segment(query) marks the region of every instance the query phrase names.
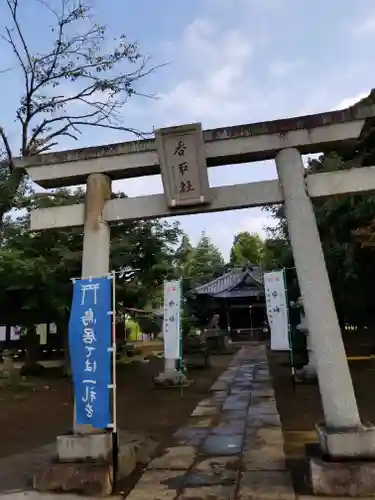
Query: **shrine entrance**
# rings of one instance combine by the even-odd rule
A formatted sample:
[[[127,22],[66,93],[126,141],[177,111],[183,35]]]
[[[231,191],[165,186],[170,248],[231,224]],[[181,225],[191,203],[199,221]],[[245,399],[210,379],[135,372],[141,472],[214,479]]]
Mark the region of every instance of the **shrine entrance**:
[[[31,212],[31,230],[84,226],[82,277],[102,276],[109,272],[110,225],[120,220],[143,219],[228,210],[278,204],[284,204],[299,284],[305,307],[306,317],[317,365],[319,384],[325,418],[324,424],[317,429],[322,452],[333,457],[375,457],[375,430],[368,428],[363,432],[331,290],[311,199],[375,191],[375,167],[365,167],[306,176],[301,155],[355,146],[366,128],[367,121],[375,116],[375,106],[351,108],[341,111],[203,131],[200,124],[194,124],[157,130],[154,139],[122,143],[22,158],[16,161],[17,168],[26,169],[32,180],[46,189],[86,183],[86,203],[82,204],[41,209]],[[208,181],[207,167],[259,161],[275,159],[279,180],[211,188]],[[164,194],[111,200],[111,181],[158,174],[162,175]],[[77,434],[91,434],[94,430],[75,425],[74,430]]]

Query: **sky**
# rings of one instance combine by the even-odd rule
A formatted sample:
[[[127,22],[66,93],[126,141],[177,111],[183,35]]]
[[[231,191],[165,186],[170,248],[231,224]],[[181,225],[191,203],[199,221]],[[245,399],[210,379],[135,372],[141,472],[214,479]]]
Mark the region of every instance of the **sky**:
[[[109,37],[125,33],[129,40],[139,41],[142,53],[151,56],[153,64],[163,66],[141,82],[140,91],[155,95],[154,99],[139,97],[132,99],[123,109],[125,124],[146,131],[161,127],[200,121],[205,129],[288,117],[343,108],[368,94],[374,83],[372,73],[375,61],[375,0],[316,0],[312,2],[305,0],[166,0],[158,2],[138,0],[109,3],[93,0],[93,10],[99,22],[106,25]],[[256,232],[265,237],[265,227],[272,222],[261,208],[237,211],[179,217],[182,227],[196,244],[203,230],[228,258],[234,235],[240,231]],[[277,178],[274,161],[209,168],[210,186],[221,186]],[[3,53],[0,68],[0,90],[3,97],[0,120],[15,143],[17,136],[14,114],[21,90],[19,77],[16,71],[1,72],[13,65],[8,49]],[[25,12],[24,19],[31,15],[34,21],[28,24],[27,35],[30,43],[41,47],[48,42],[41,37],[41,27],[46,25],[47,19],[44,8],[26,0],[19,1],[31,9]],[[115,188],[125,191],[129,196],[162,193],[160,176],[116,182]],[[124,133],[89,129],[79,142],[62,143],[61,149],[89,146],[128,140]],[[0,0],[0,26],[5,23],[4,0]]]

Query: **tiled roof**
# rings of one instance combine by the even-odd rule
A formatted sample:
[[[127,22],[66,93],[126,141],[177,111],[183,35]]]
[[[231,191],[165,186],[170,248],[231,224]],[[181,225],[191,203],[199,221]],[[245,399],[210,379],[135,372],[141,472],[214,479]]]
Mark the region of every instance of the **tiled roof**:
[[[250,289],[242,293],[238,290],[233,290],[249,276],[254,282],[261,292],[263,285],[263,270],[259,267],[253,266],[245,269],[240,268],[236,268],[208,283],[198,287],[192,292],[198,295],[209,295],[223,298],[231,296],[252,295],[257,295],[256,289],[252,294]]]

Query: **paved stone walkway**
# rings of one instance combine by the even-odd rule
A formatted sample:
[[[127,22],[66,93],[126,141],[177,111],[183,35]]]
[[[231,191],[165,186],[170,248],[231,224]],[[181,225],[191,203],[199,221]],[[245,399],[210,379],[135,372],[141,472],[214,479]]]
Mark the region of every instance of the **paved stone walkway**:
[[[246,346],[236,355],[228,368],[211,388],[211,395],[197,406],[186,426],[180,429],[174,436],[174,445],[165,450],[163,455],[151,461],[138,483],[128,496],[126,500],[239,500],[264,499],[291,500],[295,497],[289,474],[286,468],[283,446],[283,437],[270,377],[266,355],[266,348],[262,345]]]
[[[128,500],[294,500],[294,492],[285,463],[282,432],[269,373],[265,346],[255,344],[242,348],[232,361],[229,367],[211,388],[210,396],[198,405],[185,426],[176,432],[169,448],[160,456],[151,461],[137,484],[127,497]],[[0,487],[8,492],[0,497],[9,500],[55,500],[58,496],[28,491],[8,491],[14,488],[10,476],[5,489],[3,482],[7,480],[0,464]],[[20,475],[28,469],[25,456],[19,455],[16,467]],[[35,451],[34,461],[42,464],[44,457],[50,455],[42,448]],[[74,500],[81,497],[73,495],[60,495],[63,500]]]

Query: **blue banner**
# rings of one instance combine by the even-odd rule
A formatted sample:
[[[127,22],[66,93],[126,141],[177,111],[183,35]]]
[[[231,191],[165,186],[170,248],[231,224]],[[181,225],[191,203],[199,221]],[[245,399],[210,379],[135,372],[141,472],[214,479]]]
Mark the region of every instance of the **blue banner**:
[[[73,296],[69,327],[69,344],[74,386],[76,420],[77,424],[90,424],[95,428],[106,428],[112,422],[110,407],[110,388],[108,387],[111,383],[111,353],[109,349],[112,343],[111,334],[112,319],[110,313],[111,309],[111,280],[107,277],[97,278],[76,280],[73,284]]]

